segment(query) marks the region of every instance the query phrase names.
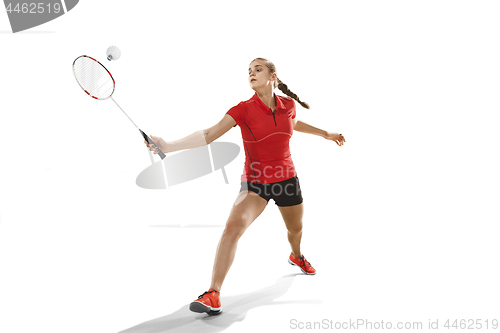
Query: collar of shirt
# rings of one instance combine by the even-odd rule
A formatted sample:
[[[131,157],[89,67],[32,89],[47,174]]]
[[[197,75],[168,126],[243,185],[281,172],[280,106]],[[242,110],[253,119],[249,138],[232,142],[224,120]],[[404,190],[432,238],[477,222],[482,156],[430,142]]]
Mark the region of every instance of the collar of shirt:
[[[252,100],[254,100],[258,106],[266,115],[272,113],[272,109],[266,106],[261,100],[258,96],[256,92],[252,98]],[[286,108],[281,100],[279,96],[274,93],[275,98],[276,102],[276,111],[278,111],[278,109],[286,109]]]

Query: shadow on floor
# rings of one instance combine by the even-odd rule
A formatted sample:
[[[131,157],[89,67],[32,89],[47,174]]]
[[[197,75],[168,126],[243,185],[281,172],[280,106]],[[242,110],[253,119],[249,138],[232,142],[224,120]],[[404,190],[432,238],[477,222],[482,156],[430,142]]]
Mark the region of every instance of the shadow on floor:
[[[318,300],[275,301],[274,300],[286,294],[293,282],[295,275],[302,275],[302,273],[297,273],[284,276],[276,281],[274,285],[253,292],[240,295],[225,297],[221,295],[221,301],[223,309],[223,313],[216,316],[209,316],[205,314],[192,313],[189,309],[189,304],[185,304],[181,308],[174,312],[165,316],[150,320],[120,332],[118,333],[151,333],[174,332],[202,332],[206,333],[221,332],[230,327],[233,323],[244,320],[249,310],[262,306],[286,304],[322,304],[322,301]]]

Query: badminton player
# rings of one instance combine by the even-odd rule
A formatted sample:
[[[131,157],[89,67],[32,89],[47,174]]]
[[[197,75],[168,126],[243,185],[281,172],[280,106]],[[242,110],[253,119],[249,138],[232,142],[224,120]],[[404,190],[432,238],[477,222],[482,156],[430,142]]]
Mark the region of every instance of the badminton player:
[[[190,304],[190,309],[195,312],[205,312],[211,315],[222,313],[222,308],[219,296],[222,285],[235,256],[238,241],[248,227],[264,210],[270,199],[274,200],[280,211],[288,231],[288,239],[292,250],[287,262],[299,267],[304,274],[313,275],[317,272],[303,255],[300,246],[302,234],[303,200],[298,179],[290,153],[289,142],[294,130],[320,136],[335,142],[341,147],[346,139],[340,134],[319,129],[296,119],[296,101],[303,107],[309,109],[308,105],[300,100],[285,84],[278,79],[275,65],[266,59],[258,58],[250,63],[248,81],[255,94],[248,100],[240,103],[229,110],[219,123],[208,129],[198,131],[180,140],[168,142],[159,137],[151,136],[154,144],[150,145],[145,141],[151,151],[157,152],[157,146],[165,153],[202,146],[213,142],[236,125],[240,126],[245,153],[245,165],[241,180],[241,189],[231,210],[221,237],[217,247],[210,288]],[[278,96],[273,92],[276,87],[289,97]]]

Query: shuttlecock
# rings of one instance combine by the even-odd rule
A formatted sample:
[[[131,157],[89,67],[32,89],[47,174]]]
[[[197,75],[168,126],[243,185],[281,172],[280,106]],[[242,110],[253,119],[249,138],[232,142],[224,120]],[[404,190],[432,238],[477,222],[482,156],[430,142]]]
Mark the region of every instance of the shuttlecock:
[[[120,49],[116,46],[110,46],[107,50],[106,53],[108,61],[120,59],[121,53]]]

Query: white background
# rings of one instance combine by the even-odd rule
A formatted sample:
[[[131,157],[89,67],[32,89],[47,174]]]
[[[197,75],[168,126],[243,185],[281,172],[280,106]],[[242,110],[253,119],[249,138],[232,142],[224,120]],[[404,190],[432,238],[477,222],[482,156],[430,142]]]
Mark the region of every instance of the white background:
[[[334,1],[261,1],[158,1],[136,2],[84,0],[62,18],[13,35],[5,11],[0,10],[0,332],[120,332],[140,324],[127,332],[207,331],[214,332],[294,331],[289,321],[343,321],[365,319],[374,322],[422,321],[426,329],[429,320],[464,319],[499,319],[499,189],[498,127],[500,79],[500,5],[495,1]],[[244,159],[243,151],[226,169],[230,185],[226,185],[220,172],[165,190],[144,190],[135,185],[135,177],[151,163],[138,132],[112,101],[93,101],[80,90],[72,74],[71,61],[84,53],[106,63],[117,82],[114,98],[144,131],[173,141],[218,122],[229,108],[253,96],[247,82],[247,65],[256,57],[267,57],[277,65],[279,78],[312,107],[309,111],[298,107],[298,119],[323,129],[343,133],[347,141],[343,148],[320,137],[296,132],[291,140],[292,155],[302,186],[305,209],[302,251],[319,272],[316,276],[288,276],[298,270],[286,264],[290,250],[280,213],[273,201],[240,240],[236,259],[222,289],[223,316],[207,319],[187,311],[188,303],[209,287],[215,248],[238,190]],[[104,59],[109,45],[120,46],[123,58],[111,63]],[[234,128],[218,140],[241,144],[240,128]],[[160,317],[157,325],[142,324]]]

